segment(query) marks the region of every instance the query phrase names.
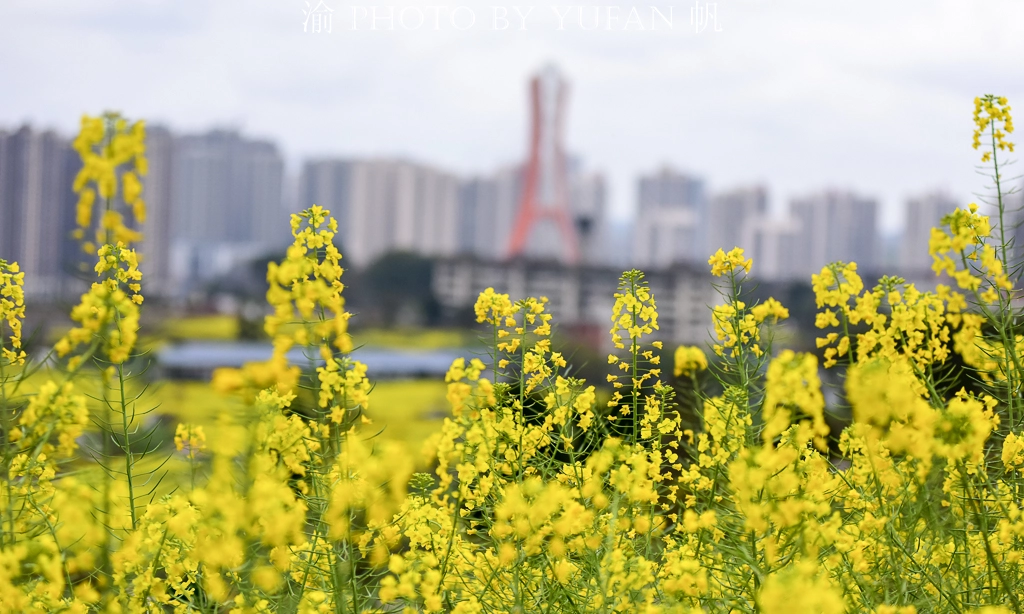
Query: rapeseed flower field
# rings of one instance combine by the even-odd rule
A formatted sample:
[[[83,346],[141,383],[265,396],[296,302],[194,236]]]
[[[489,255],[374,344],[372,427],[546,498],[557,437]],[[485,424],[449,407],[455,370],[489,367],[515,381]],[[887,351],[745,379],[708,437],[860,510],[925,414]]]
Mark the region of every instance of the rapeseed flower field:
[[[73,187],[80,195],[77,232],[97,279],[70,314],[73,325],[44,359],[30,359],[22,348],[24,274],[14,262],[0,261],[0,606],[3,612],[457,612],[713,612],[810,613],[1021,612],[1024,595],[1024,343],[1000,156],[1013,150],[1010,107],[1002,97],[976,99],[974,144],[997,189],[990,217],[973,204],[949,213],[930,240],[935,272],[951,281],[927,292],[891,275],[868,287],[853,263],[829,263],[813,279],[825,368],[840,371],[853,422],[839,434],[830,432],[817,356],[773,347],[773,329],[789,312],[775,299],[753,303],[744,288],[756,266],[740,249],[719,250],[708,259],[722,299],[712,310],[715,340],[709,355],[694,346],[674,349],[675,365],[662,365],[656,300],[639,270],[623,273],[610,317],[613,351],[607,360],[610,400],[599,403],[596,385],[575,377],[551,338],[553,322],[543,297],[512,297],[488,289],[476,301],[476,317],[490,343],[487,357],[454,361],[445,379],[447,418],[426,445],[430,463],[423,469],[399,443],[375,436],[373,374],[352,357],[336,221],[318,205],[291,217],[293,243],[282,262],[269,264],[266,329],[275,346],[271,360],[216,372],[212,385],[232,400],[173,428],[173,468],[158,453],[159,434],[143,424],[150,398],[138,383],[137,336],[144,286],[136,250],[145,216],[142,185],[146,170],[144,126],[113,115],[85,119],[75,145],[85,164]],[[671,383],[711,370],[723,392],[684,404]],[[308,353],[310,366],[291,364],[286,356],[296,347]],[[172,489],[161,484],[168,473],[180,475]]]

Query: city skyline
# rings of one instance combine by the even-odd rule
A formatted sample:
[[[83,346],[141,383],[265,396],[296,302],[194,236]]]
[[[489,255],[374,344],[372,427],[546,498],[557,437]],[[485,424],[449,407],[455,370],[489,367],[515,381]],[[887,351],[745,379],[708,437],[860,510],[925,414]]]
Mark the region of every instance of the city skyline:
[[[883,199],[860,187],[856,182],[807,184],[808,188],[796,190],[784,196],[774,189],[771,180],[752,180],[726,184],[709,179],[709,175],[695,171],[691,168],[674,160],[666,159],[647,169],[638,169],[637,174],[619,185],[601,169],[588,165],[592,172],[603,176],[609,192],[619,193],[626,192],[626,207],[609,208],[608,222],[615,225],[632,224],[640,213],[637,182],[645,175],[657,169],[668,169],[701,179],[709,193],[722,193],[751,186],[764,186],[768,188],[766,196],[766,220],[783,223],[787,221],[789,203],[811,193],[826,191],[852,191],[866,196],[879,203],[879,224],[877,229],[881,236],[898,237],[906,227],[906,203],[927,194],[943,194],[953,205],[965,208],[971,202],[981,202],[977,195],[984,192],[984,182],[979,179],[977,192],[961,194],[949,188],[948,182],[936,179],[932,183],[908,187],[906,192],[889,199]],[[206,128],[179,132],[173,123],[147,121],[147,125],[161,131],[168,131],[181,136],[189,136],[225,133],[244,135],[246,139],[273,145],[280,153],[283,166],[282,182],[300,182],[305,165],[312,160],[362,160],[385,161],[430,167],[463,180],[487,174],[494,169],[464,171],[444,166],[425,157],[397,152],[358,152],[324,151],[314,155],[295,156],[286,154],[288,148],[272,135],[249,133],[242,125],[229,122],[215,122]],[[27,127],[39,133],[54,134],[67,139],[74,133],[52,124],[44,124],[29,120],[15,123],[0,122],[0,129],[15,130]],[[511,168],[520,163],[511,152],[508,159],[496,168]],[[569,148],[575,162],[588,160],[583,152]],[[285,186],[285,197],[301,195],[301,190],[290,189]]]
[[[293,185],[300,182],[305,168],[309,162],[339,161],[388,162],[427,167],[465,181],[516,167],[523,162],[512,155],[507,161],[492,168],[469,172],[461,172],[426,158],[396,153],[386,154],[325,152],[303,157],[287,157],[284,146],[271,135],[254,134],[227,123],[216,123],[207,129],[182,131],[172,124],[147,121],[147,131],[153,130],[156,135],[170,134],[179,139],[221,134],[233,135],[274,148],[281,159],[283,173],[281,177],[283,195],[286,201],[302,196],[302,190]],[[639,181],[649,174],[668,170],[698,179],[710,196],[723,195],[733,191],[757,187],[765,189],[765,215],[769,221],[784,222],[788,219],[790,203],[812,194],[831,191],[856,193],[880,203],[880,199],[854,182],[847,184],[821,182],[784,196],[775,189],[771,181],[752,181],[726,184],[669,159],[648,168],[639,169],[636,175],[628,179],[626,189],[630,206],[626,216],[620,211],[608,210],[608,220],[614,224],[632,223],[640,212]],[[886,206],[899,209],[900,224],[885,226],[880,215],[877,229],[881,236],[890,237],[898,236],[906,229],[907,202],[940,194],[946,202],[956,207],[965,208],[972,202],[985,206],[978,194],[986,195],[984,188],[985,179],[980,178],[978,193],[962,194],[947,189],[939,180],[911,187],[893,203],[880,207],[880,211]],[[0,130],[15,132],[27,128],[35,133],[70,140],[77,130],[66,131],[56,126],[28,121],[9,123],[0,120]],[[1010,184],[1016,195],[1024,189],[1024,167],[1012,175]],[[586,153],[570,148],[570,163],[578,166],[587,162]],[[611,182],[606,173],[590,164],[585,164],[588,174],[603,176],[606,184]],[[1010,171],[1017,171],[1015,164]],[[611,186],[616,191],[620,186]]]
[[[397,159],[332,157],[305,160],[301,175],[288,181],[276,143],[221,129],[199,134],[178,134],[164,126],[149,126],[147,140],[151,169],[144,181],[151,215],[145,231],[143,268],[149,280],[168,295],[190,296],[245,263],[283,248],[287,234],[272,222],[276,215],[282,220],[306,201],[330,208],[339,221],[339,239],[350,266],[364,267],[390,252],[407,251],[436,259],[470,256],[483,262],[507,261],[513,238],[513,221],[521,210],[526,162],[471,176],[458,176],[438,167]],[[639,218],[629,241],[621,242],[607,217],[605,178],[570,155],[567,161],[568,214],[578,233],[581,266],[634,266],[653,271],[680,265],[701,267],[715,246],[741,246],[758,264],[758,277],[769,280],[805,279],[831,260],[855,261],[868,273],[888,266],[922,281],[931,279],[927,247],[930,228],[959,203],[945,192],[921,190],[903,203],[913,224],[897,241],[878,232],[877,201],[855,190],[823,188],[789,200],[783,216],[767,215],[770,188],[757,184],[710,190],[705,179],[663,166],[636,179]],[[59,293],[61,270],[67,270],[77,249],[67,234],[73,197],[59,186],[69,183],[78,163],[67,136],[24,126],[8,130],[0,125],[0,207],[13,222],[0,230],[0,256],[23,260],[26,270],[42,275],[32,292]],[[534,260],[563,260],[539,243],[521,255]],[[1021,196],[1016,193],[1005,202],[1016,218]],[[60,250],[39,251],[40,244],[61,244]],[[54,226],[40,222],[50,218],[66,221]]]

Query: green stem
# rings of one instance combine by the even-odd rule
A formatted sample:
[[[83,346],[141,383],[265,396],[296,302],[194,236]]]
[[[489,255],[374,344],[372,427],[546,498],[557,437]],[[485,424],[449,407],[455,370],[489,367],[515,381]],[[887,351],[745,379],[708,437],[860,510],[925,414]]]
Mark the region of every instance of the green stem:
[[[636,301],[634,303],[631,309],[631,330],[629,331],[631,340],[630,352],[631,364],[631,387],[632,391],[631,406],[632,429],[631,434],[631,444],[636,445],[638,438],[639,420],[638,416],[639,410],[639,399],[640,391],[638,383],[639,368],[638,367],[638,354],[639,350],[637,338],[633,333],[633,329],[637,328],[638,320],[638,314]],[[635,300],[637,296],[637,291],[636,276],[630,276],[630,293]]]
[[[999,565],[991,548],[987,523],[988,516],[982,512],[977,499],[970,492],[970,485],[967,479],[966,467],[961,460],[957,465],[957,469],[960,473],[965,496],[973,505],[976,520],[982,533],[981,538],[986,554],[987,561],[996,574],[1002,587],[1004,593],[1011,602],[1015,612],[1021,612],[1021,604],[1016,594],[1016,587],[1011,585],[1007,580],[1000,565]]]
[[[129,494],[129,507],[133,531],[137,526],[138,520],[134,493],[133,472],[135,460],[130,445],[130,426],[134,419],[134,415],[130,421],[128,415],[128,409],[126,399],[123,363],[117,366],[119,386],[121,422],[122,428],[122,435],[124,439],[123,448],[125,455],[125,471]]]
[[[8,544],[8,534],[12,545],[15,541],[14,514],[14,495],[12,489],[10,468],[13,457],[13,443],[10,438],[10,434],[13,427],[13,410],[9,405],[6,390],[7,379],[6,366],[0,357],[0,414],[2,414],[4,442],[3,457],[3,465],[7,503],[5,514],[8,528],[6,532],[0,531],[0,549]],[[3,343],[2,329],[0,332],[0,355],[2,355]]]

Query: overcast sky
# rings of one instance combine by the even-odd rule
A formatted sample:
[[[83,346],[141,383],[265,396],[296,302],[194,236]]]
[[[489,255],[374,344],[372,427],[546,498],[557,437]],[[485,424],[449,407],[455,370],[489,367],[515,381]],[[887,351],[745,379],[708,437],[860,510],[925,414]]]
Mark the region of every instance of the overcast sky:
[[[611,187],[611,209],[616,218],[628,216],[635,205],[635,177],[666,164],[704,176],[713,191],[757,181],[768,185],[775,210],[783,210],[789,197],[828,187],[852,188],[882,201],[886,230],[899,227],[905,197],[941,187],[965,202],[984,184],[975,173],[976,154],[970,148],[972,98],[985,92],[1005,95],[1024,110],[1024,2],[977,0],[823,0],[795,1],[721,0],[714,5],[717,21],[698,33],[691,21],[692,2],[654,3],[672,22],[671,28],[644,3],[590,3],[583,12],[583,27],[593,27],[596,6],[599,30],[580,30],[580,5],[426,0],[377,2],[378,15],[396,14],[394,24],[383,18],[371,32],[368,1],[323,0],[331,12],[331,32],[314,33],[304,0],[123,0],[4,0],[0,5],[0,126],[27,122],[72,133],[81,114],[111,108],[185,131],[228,125],[279,142],[293,170],[305,155],[402,155],[461,173],[485,172],[523,157],[526,146],[528,76],[547,61],[559,65],[572,84],[566,141],[590,169],[605,171]],[[508,29],[495,29],[495,13],[508,15]]]

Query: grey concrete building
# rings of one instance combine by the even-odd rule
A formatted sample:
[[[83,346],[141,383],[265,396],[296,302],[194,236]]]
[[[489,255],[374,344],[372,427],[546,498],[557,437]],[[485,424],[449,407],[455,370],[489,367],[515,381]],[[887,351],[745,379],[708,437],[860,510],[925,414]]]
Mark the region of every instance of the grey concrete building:
[[[621,271],[615,268],[596,266],[568,266],[552,261],[525,261],[495,262],[461,258],[440,260],[435,264],[432,282],[434,291],[443,307],[454,310],[469,308],[474,304],[479,294],[490,287],[510,295],[513,300],[545,296],[549,299],[548,311],[553,314],[553,321],[560,326],[589,328],[597,332],[597,342],[602,346],[610,345],[610,316]],[[656,337],[671,343],[703,344],[710,339],[711,315],[709,307],[721,300],[711,284],[710,274],[689,266],[675,266],[669,269],[653,270],[645,273],[658,308],[660,329]]]
[[[38,131],[27,125],[12,131],[0,130],[0,258],[17,262],[26,274],[26,293],[31,296],[46,298],[62,298],[75,291],[78,286],[72,282],[69,274],[77,257],[77,243],[69,236],[74,226],[76,197],[72,189],[73,179],[80,165],[77,155],[71,148],[68,140],[51,131]]]
[[[398,159],[310,160],[304,164],[300,187],[303,208],[316,203],[330,210],[339,222],[339,233],[344,257],[351,266],[365,267],[389,251],[408,251],[427,256],[451,256],[459,252],[460,209],[459,204],[459,182],[453,174],[425,165]]]
[[[638,182],[638,203],[634,234],[633,260],[640,268],[663,268],[679,263],[695,264],[707,261],[709,245],[707,233],[708,221],[708,200],[703,180],[666,167],[657,172],[641,177]]]
[[[797,265],[796,276],[806,278],[828,264],[835,261],[856,262],[862,271],[874,271],[881,263],[878,258],[877,201],[850,191],[829,190],[791,200],[789,213],[798,225],[800,240],[791,244],[795,252],[792,259]]]

